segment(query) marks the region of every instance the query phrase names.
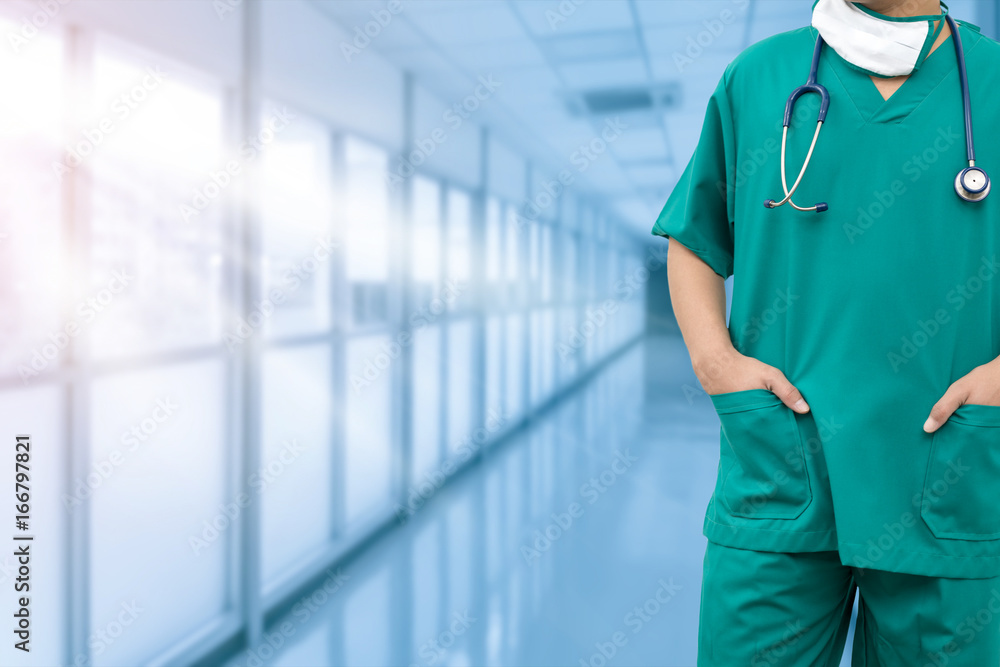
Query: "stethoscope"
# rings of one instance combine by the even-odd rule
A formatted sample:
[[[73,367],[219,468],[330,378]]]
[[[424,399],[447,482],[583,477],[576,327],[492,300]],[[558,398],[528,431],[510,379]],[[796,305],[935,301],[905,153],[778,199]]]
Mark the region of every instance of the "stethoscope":
[[[773,209],[788,203],[797,210],[822,212],[828,210],[828,205],[823,201],[811,207],[800,207],[791,200],[792,196],[800,184],[810,161],[830,104],[830,96],[826,88],[817,82],[817,73],[824,40],[818,36],[807,83],[794,90],[787,101],[784,114],[781,151],[781,179],[785,197],[779,202],[769,199],[764,202],[765,207]],[[969,87],[963,48],[957,25],[949,14],[944,17],[951,31],[955,46],[963,103],[968,166],[960,171],[955,180],[955,189],[959,197],[966,201],[975,202],[983,200],[990,192],[991,182],[984,170],[976,166]],[[805,93],[818,93],[821,98],[816,129],[802,167],[792,187],[788,189],[785,166],[787,137],[795,103]]]

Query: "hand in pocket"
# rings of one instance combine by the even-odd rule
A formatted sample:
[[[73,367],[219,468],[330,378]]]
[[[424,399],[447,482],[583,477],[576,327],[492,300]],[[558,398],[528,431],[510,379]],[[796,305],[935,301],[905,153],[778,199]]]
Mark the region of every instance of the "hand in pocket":
[[[731,350],[694,364],[694,369],[705,391],[710,395],[715,395],[740,391],[763,389],[771,392],[789,408],[796,412],[804,414],[809,412],[809,407],[799,391],[785,376],[780,370],[751,357],[745,356],[733,348]]]
[[[923,427],[925,432],[932,433],[938,430],[944,423],[948,421],[958,408],[964,405],[1000,406],[1000,358],[987,364],[978,367],[951,385],[943,396],[934,406]]]

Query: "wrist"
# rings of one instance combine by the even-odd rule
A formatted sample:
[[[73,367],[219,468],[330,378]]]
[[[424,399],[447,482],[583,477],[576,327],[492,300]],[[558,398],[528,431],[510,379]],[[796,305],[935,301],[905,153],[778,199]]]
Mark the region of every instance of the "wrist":
[[[699,378],[712,377],[721,368],[728,366],[733,358],[738,353],[734,346],[728,340],[723,343],[689,349],[693,369]]]

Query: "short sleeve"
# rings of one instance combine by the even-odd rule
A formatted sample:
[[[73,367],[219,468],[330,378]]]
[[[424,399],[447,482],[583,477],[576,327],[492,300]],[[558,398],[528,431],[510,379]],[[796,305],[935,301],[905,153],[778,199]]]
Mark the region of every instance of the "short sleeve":
[[[733,274],[734,242],[731,197],[732,189],[726,174],[734,172],[726,168],[735,158],[735,141],[732,118],[724,76],[710,99],[697,148],[659,215],[651,234],[673,238],[696,254],[724,279]]]

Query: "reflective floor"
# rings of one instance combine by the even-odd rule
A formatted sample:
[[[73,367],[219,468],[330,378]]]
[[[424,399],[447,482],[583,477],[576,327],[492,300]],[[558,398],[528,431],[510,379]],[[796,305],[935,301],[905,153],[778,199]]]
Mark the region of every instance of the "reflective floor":
[[[513,440],[488,453],[484,461],[440,491],[403,526],[386,534],[358,557],[331,573],[326,590],[317,589],[270,630],[275,652],[268,646],[239,656],[230,666],[392,665],[629,666],[692,667],[695,663],[703,538],[700,525],[716,477],[718,424],[709,398],[699,390],[678,337],[650,338],[635,346]]]

